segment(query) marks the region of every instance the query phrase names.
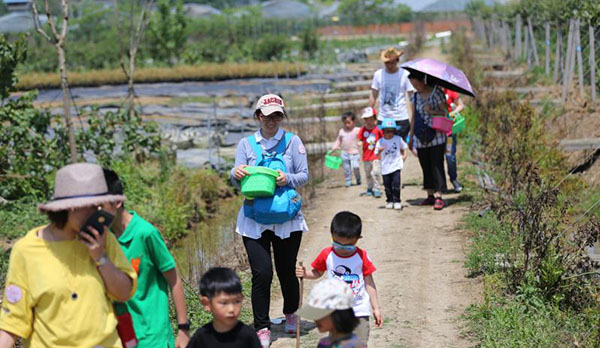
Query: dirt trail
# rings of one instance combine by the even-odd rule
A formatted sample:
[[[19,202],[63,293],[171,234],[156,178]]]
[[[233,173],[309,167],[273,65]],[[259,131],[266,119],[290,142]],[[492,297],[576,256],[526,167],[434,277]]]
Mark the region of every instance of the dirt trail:
[[[464,277],[467,271],[463,268],[467,239],[465,233],[456,229],[461,217],[467,210],[467,204],[458,204],[462,198],[458,194],[445,195],[447,207],[439,213],[432,208],[415,206],[426,194],[421,190],[422,176],[418,160],[411,154],[406,162],[402,180],[406,185],[402,191],[403,211],[384,210],[385,198],[377,199],[359,195],[366,187],[342,187],[343,180],[341,170],[333,174],[321,187],[309,210],[305,212],[311,230],[304,235],[298,259],[309,265],[321,249],[331,244],[329,225],[332,218],[339,211],[350,210],[363,218],[363,236],[358,245],[368,252],[377,269],[373,276],[377,285],[384,323],[382,328],[374,329],[372,319],[369,347],[466,347],[474,345],[461,336],[461,323],[459,318],[468,304],[476,302],[479,292],[478,281]],[[302,347],[314,347],[321,336],[311,322],[303,321]],[[295,347],[295,336],[282,334],[283,325],[273,325],[273,347]],[[272,318],[282,317],[282,300],[273,300],[271,311]],[[305,281],[304,298],[306,302],[311,287],[317,281]],[[430,56],[440,52],[431,52]],[[275,289],[274,294],[281,293]]]

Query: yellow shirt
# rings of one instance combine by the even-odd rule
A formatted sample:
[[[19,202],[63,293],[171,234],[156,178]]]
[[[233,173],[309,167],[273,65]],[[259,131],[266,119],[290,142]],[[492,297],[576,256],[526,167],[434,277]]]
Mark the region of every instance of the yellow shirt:
[[[0,329],[25,338],[25,347],[76,347],[89,348],[93,347],[116,348],[122,347],[116,329],[117,322],[110,299],[102,278],[85,245],[78,240],[60,241],[53,242],[44,240],[36,234],[46,226],[41,226],[30,231],[14,245],[12,249],[0,315]],[[113,233],[108,233],[106,241],[106,254],[115,266],[127,274],[133,281],[131,296],[135,293],[137,282],[137,275],[125,257]]]

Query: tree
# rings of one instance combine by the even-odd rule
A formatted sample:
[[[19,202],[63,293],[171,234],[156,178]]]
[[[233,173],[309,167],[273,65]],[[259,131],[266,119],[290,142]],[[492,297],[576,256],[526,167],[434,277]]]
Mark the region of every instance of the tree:
[[[137,1],[129,0],[129,10],[128,19],[129,23],[127,28],[129,35],[125,35],[125,30],[122,25],[121,20],[121,16],[119,12],[118,1],[114,0],[115,17],[115,21],[119,38],[120,56],[120,65],[128,80],[128,93],[127,97],[128,109],[128,113],[131,118],[135,117],[135,94],[134,87],[135,65],[136,57],[141,40],[151,18],[150,12],[155,0],[143,1],[141,12],[138,17],[136,22],[135,10]],[[126,53],[123,41],[123,37],[129,37],[129,43],[128,51]],[[125,60],[126,56],[128,59],[128,68],[126,67]]]
[[[32,8],[34,24],[37,32],[41,35],[49,42],[55,46],[58,54],[58,63],[61,79],[61,85],[63,97],[63,115],[69,136],[69,144],[71,155],[71,160],[73,163],[77,162],[77,153],[73,123],[70,114],[70,98],[68,79],[66,65],[65,51],[69,14],[69,0],[61,0],[61,12],[62,20],[59,28],[57,26],[54,17],[51,12],[48,0],[44,0],[45,8],[45,12],[48,19],[48,24],[51,30],[50,34],[43,29],[39,21],[39,16],[36,3],[32,2]]]
[[[15,70],[18,64],[26,60],[26,40],[22,37],[12,45],[7,42],[3,35],[0,35],[0,100],[3,104],[5,99],[8,98],[11,92],[15,91],[15,87],[18,81],[17,77],[15,74]]]
[[[172,13],[170,4],[168,0],[160,0],[157,4],[157,12],[152,20],[149,27],[149,51],[152,58],[158,61],[172,65],[176,59],[180,57],[184,49],[187,38],[186,31],[186,20],[181,0],[177,1],[175,11]]]

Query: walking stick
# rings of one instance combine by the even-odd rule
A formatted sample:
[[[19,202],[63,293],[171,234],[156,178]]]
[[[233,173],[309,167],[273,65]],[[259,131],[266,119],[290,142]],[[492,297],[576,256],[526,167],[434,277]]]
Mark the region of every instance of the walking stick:
[[[300,328],[301,318],[299,317],[297,318],[296,329],[296,348],[300,348]],[[299,306],[297,307],[301,308],[302,307],[303,297],[303,277],[300,277],[300,289]],[[303,262],[299,260],[299,266],[303,268]]]

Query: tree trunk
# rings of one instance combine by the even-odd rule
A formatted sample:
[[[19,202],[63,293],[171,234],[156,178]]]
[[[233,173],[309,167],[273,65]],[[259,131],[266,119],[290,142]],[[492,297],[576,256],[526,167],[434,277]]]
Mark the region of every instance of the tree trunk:
[[[75,139],[74,128],[72,120],[70,116],[70,98],[67,74],[66,65],[65,53],[63,45],[64,45],[64,41],[60,40],[56,45],[57,50],[58,54],[58,61],[60,73],[61,81],[61,85],[63,97],[63,116],[65,120],[67,127],[69,135],[69,144],[71,156],[71,162],[76,163],[78,158]]]
[[[595,35],[593,26],[589,23],[589,39],[590,45],[589,62],[590,66],[591,86],[591,94],[592,102],[596,102],[596,66],[595,53],[596,55],[595,48]]]
[[[554,71],[552,81],[553,84],[556,84],[559,80],[560,76],[559,75],[562,57],[561,53],[562,51],[562,28],[561,24],[558,24],[557,37],[556,48],[554,66]]]

